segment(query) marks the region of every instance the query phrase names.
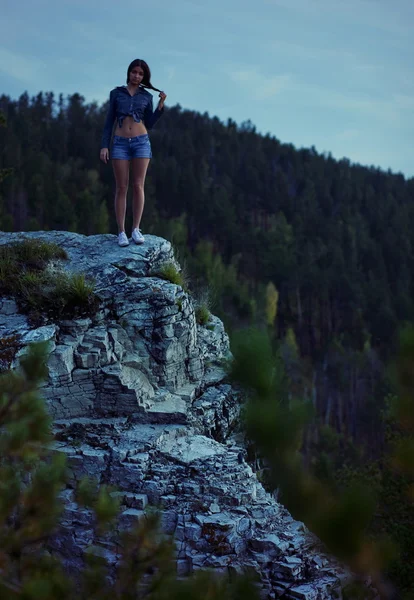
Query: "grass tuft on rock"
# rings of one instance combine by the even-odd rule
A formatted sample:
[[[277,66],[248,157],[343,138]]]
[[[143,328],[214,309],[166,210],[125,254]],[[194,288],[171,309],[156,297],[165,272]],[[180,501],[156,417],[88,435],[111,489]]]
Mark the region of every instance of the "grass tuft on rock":
[[[21,261],[27,264],[34,264],[36,263],[45,265],[49,261],[53,259],[60,259],[67,260],[68,256],[65,250],[54,243],[39,239],[27,239],[13,244],[9,247],[17,258]]]
[[[157,276],[174,284],[184,288],[185,284],[184,277],[181,271],[178,270],[176,265],[172,262],[167,262],[162,264],[156,274]]]
[[[22,346],[21,341],[21,336],[18,334],[14,334],[0,339],[0,374],[10,369],[12,363],[15,357],[15,356]]]
[[[211,313],[211,309],[212,303],[210,291],[207,287],[199,287],[194,290],[193,294],[194,298],[194,303],[196,322],[200,325],[206,327],[210,321]]]
[[[55,244],[40,240],[25,240],[6,246],[0,246],[0,294],[4,296],[11,296],[15,298],[21,310],[27,313],[36,321],[44,321],[62,318],[70,318],[80,316],[89,316],[95,313],[98,307],[98,300],[94,293],[94,283],[82,274],[65,272],[60,268],[50,268],[53,261],[66,260],[68,257],[64,249]]]
[[[198,305],[196,305],[195,310],[195,314],[197,323],[202,326],[206,326],[210,319],[210,314],[211,314],[209,309],[206,305],[202,304]]]

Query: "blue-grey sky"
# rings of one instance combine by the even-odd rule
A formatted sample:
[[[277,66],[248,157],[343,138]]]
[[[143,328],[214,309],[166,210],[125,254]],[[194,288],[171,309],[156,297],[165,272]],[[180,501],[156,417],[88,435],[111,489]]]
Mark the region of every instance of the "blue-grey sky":
[[[414,176],[414,0],[38,0],[0,0],[0,92],[16,98],[26,89],[31,96],[40,91],[68,94],[79,92],[89,101],[101,103],[107,99],[111,88],[124,83],[126,68],[133,58],[144,58],[151,66],[153,84],[168,93],[167,104],[208,113],[225,121],[230,117],[239,123],[250,119],[261,134],[269,132],[283,142],[294,144],[297,148],[314,146],[318,152],[331,152],[335,158],[347,157],[353,162]]]

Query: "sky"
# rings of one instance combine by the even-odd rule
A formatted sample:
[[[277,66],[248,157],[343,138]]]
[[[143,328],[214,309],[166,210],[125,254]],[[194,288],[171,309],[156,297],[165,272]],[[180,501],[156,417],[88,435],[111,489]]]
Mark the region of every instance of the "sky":
[[[239,124],[250,119],[259,133],[269,133],[282,142],[292,144],[297,148],[314,148],[320,153],[331,153],[333,157],[414,177],[414,0],[116,0],[0,0],[0,92],[16,99],[26,90],[31,96],[46,90],[66,95],[78,92],[88,101],[105,102],[112,88],[125,83],[127,66],[135,58],[145,59],[152,71],[152,83],[167,93],[166,106],[175,105],[216,116],[225,123],[229,117]]]

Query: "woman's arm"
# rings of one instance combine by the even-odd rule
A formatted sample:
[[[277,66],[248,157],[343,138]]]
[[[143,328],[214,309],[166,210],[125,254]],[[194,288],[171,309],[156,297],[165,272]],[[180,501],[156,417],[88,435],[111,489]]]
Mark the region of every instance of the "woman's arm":
[[[166,100],[167,96],[162,90],[159,95],[160,100],[159,101],[158,106],[158,110],[162,110],[164,106],[165,98]]]
[[[110,144],[111,137],[114,123],[116,114],[115,99],[115,90],[110,91],[109,105],[108,110],[103,132],[101,144],[101,149],[108,149]]]
[[[164,102],[167,96],[164,92],[160,92],[159,96],[160,100],[157,107],[154,112],[153,107],[153,100],[151,95],[147,106],[144,113],[144,123],[147,129],[151,129],[159,119],[162,115],[164,111]]]

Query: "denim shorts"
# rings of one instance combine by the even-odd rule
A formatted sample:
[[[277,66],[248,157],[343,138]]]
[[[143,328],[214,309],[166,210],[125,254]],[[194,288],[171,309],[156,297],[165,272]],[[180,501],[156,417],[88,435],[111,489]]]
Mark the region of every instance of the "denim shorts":
[[[151,144],[148,134],[143,134],[138,136],[129,138],[115,135],[113,137],[111,156],[112,159],[118,159],[129,160],[133,158],[152,158]]]

